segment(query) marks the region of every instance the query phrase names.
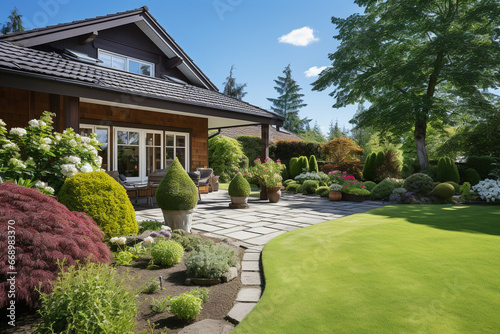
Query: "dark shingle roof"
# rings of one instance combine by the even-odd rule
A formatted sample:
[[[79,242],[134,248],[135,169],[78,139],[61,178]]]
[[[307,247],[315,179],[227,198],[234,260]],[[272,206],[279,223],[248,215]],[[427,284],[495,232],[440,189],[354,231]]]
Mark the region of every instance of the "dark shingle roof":
[[[261,137],[261,125],[251,125],[249,126],[243,126],[232,128],[227,128],[221,129],[220,135],[230,137],[235,139],[240,136],[254,136]],[[279,140],[289,140],[300,141],[305,140],[296,134],[282,129],[279,132],[274,126],[270,126],[270,140],[271,142]]]
[[[189,85],[175,84],[159,78],[153,78],[112,69],[97,65],[93,65],[67,59],[54,52],[45,52],[0,41],[0,71],[5,68],[20,72],[38,75],[46,77],[65,79],[75,84],[147,96],[173,102],[201,106],[234,112],[251,114],[262,117],[280,119],[280,116],[242,101],[227,96],[218,92]]]

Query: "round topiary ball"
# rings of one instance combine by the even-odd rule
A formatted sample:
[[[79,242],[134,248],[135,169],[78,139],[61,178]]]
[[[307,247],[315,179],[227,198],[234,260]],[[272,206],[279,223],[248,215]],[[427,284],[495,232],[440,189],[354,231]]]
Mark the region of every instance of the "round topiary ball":
[[[404,188],[410,192],[414,192],[419,195],[424,196],[428,195],[433,189],[433,179],[429,176],[425,174],[421,173],[415,173],[407,178],[404,183]]]
[[[305,180],[302,186],[304,195],[305,194],[311,194],[309,195],[315,194],[316,190],[319,186],[319,181],[313,180]]]
[[[151,255],[153,259],[155,264],[163,266],[172,266],[172,265],[180,262],[184,254],[184,249],[181,244],[173,240],[163,240],[155,243],[151,246]]]
[[[81,173],[66,179],[62,187],[57,196],[59,202],[65,205],[69,210],[73,211],[84,212],[94,219],[107,238],[118,236],[138,234],[138,225],[135,214],[135,211],[124,188],[115,180],[110,176],[104,172],[91,172],[89,173]]]
[[[381,200],[387,198],[392,194],[393,190],[399,186],[397,182],[393,180],[387,178],[382,181],[373,188],[370,195],[372,200]]]
[[[249,182],[245,179],[241,173],[237,173],[233,179],[231,181],[228,187],[228,194],[233,197],[247,197],[249,196],[251,192],[251,188]]]
[[[8,272],[17,272],[15,283],[16,288],[15,299],[19,308],[24,304],[30,307],[37,307],[39,299],[39,292],[48,293],[52,291],[51,281],[55,279],[60,268],[57,261],[64,261],[64,265],[74,265],[78,261],[85,263],[89,261],[109,263],[111,255],[108,246],[103,242],[104,234],[97,225],[88,215],[78,212],[72,212],[63,205],[50,196],[44,195],[35,189],[30,189],[11,183],[2,183],[0,187],[0,221],[3,228],[0,240],[0,263],[5,264],[0,267],[0,308],[6,307],[9,302],[7,291],[10,287]],[[9,253],[12,249],[12,239],[7,235],[15,235],[15,258],[14,269],[9,267]]]
[[[299,188],[300,189],[302,185],[296,183],[292,183],[287,186],[286,191],[291,193],[295,193],[299,192]]]
[[[198,189],[192,180],[182,166],[177,157],[168,170],[160,183],[156,192],[156,200],[159,207],[164,210],[172,210],[176,211],[183,210],[193,210],[198,202]]]
[[[315,195],[320,195],[322,197],[328,197],[330,192],[330,188],[327,186],[322,186],[318,188],[317,188],[315,193],[317,194]]]
[[[447,200],[451,198],[455,193],[455,189],[452,184],[446,183],[442,183],[438,185],[437,185],[431,194],[443,200]]]
[[[460,192],[460,188],[459,184],[453,181],[446,181],[445,183],[451,184],[454,188],[455,190],[455,194],[459,194]]]

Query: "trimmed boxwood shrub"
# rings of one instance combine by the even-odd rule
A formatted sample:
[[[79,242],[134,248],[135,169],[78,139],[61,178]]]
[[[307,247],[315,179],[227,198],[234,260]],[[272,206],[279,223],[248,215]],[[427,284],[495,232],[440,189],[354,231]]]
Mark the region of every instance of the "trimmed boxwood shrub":
[[[171,266],[175,264],[180,262],[184,254],[184,249],[182,245],[175,241],[169,239],[156,242],[152,244],[150,252],[155,264],[155,265],[166,266]]]
[[[441,199],[442,200],[449,200],[455,193],[455,189],[452,184],[446,183],[442,183],[438,185],[437,185],[431,193],[431,195],[435,196]]]
[[[298,167],[297,167],[300,171],[300,173],[307,172],[309,169],[309,165],[308,158],[305,156],[300,156],[297,163]]]
[[[460,187],[458,183],[451,181],[447,181],[444,183],[447,183],[453,186],[455,190],[455,194],[459,194],[460,190]]]
[[[467,159],[466,163],[466,167],[475,169],[476,171],[480,176],[481,180],[488,178],[489,174],[492,170],[495,167],[491,164],[498,162],[497,161],[498,158],[487,156],[469,156]]]
[[[251,194],[251,189],[250,185],[246,179],[245,179],[241,173],[237,173],[233,179],[231,181],[228,187],[228,192],[229,196],[238,197],[247,197]]]
[[[286,187],[291,184],[298,183],[295,180],[289,179],[287,181],[286,179],[283,183],[283,185],[286,189]]]
[[[134,292],[130,290],[125,283],[126,276],[119,277],[115,268],[104,264],[91,263],[78,267],[72,266],[59,274],[57,281],[53,283],[53,293],[41,295],[41,307],[39,311],[42,319],[42,323],[37,330],[42,333],[81,333],[85,334],[102,333],[131,333],[135,326],[135,317],[137,313],[137,307]]]
[[[243,170],[249,167],[249,162],[243,151],[241,144],[235,139],[219,135],[208,140],[209,166],[214,170],[214,174],[219,176],[219,182],[229,182],[238,170]]]
[[[410,192],[414,192],[421,196],[426,196],[432,191],[434,187],[432,178],[425,174],[421,173],[415,173],[407,178],[404,183],[404,188]]]
[[[389,197],[392,193],[395,188],[399,187],[399,184],[397,182],[390,179],[385,179],[382,181],[373,188],[370,193],[372,199],[377,200],[381,200]],[[366,183],[365,186],[366,188]]]
[[[367,182],[363,182],[363,184],[368,191],[369,189],[370,193],[377,184],[375,182],[371,181],[365,181]]]
[[[90,173],[81,173],[66,179],[62,187],[57,196],[59,201],[72,211],[84,212],[94,219],[94,220],[105,234],[107,238],[118,236],[137,234],[138,230],[138,225],[135,215],[135,211],[124,188],[110,176],[103,172],[92,172]]]
[[[286,187],[286,191],[293,193],[298,193],[302,185],[297,183],[291,183]]]
[[[290,172],[289,175],[291,179],[293,179],[297,176],[302,173],[302,172],[298,163],[298,157],[294,157],[290,159],[289,168]]]
[[[472,186],[477,184],[481,181],[481,177],[480,176],[475,169],[471,168],[469,168],[465,170],[465,178]]]
[[[315,180],[306,180],[302,185],[302,191],[304,194],[308,194],[310,195],[315,194],[316,190],[319,186],[319,182]]]
[[[330,190],[328,186],[322,186],[317,188],[315,193],[316,195],[320,195],[322,197],[328,197],[330,192]]]
[[[176,157],[174,161],[161,181],[156,192],[156,200],[159,207],[165,210],[190,210],[194,208],[198,201],[198,190],[192,179],[189,176]]]
[[[57,262],[64,260],[65,265],[72,265],[79,261],[84,264],[88,261],[109,263],[111,256],[108,246],[103,242],[104,234],[90,217],[83,213],[70,211],[62,204],[35,189],[30,189],[10,183],[2,183],[0,187],[0,215],[4,230],[0,239],[0,263],[7,264],[9,248],[7,234],[8,219],[15,219],[15,227],[16,272],[16,302],[20,305],[24,304],[30,307],[37,307],[39,296],[37,288],[44,293],[49,293],[52,289],[49,281],[54,280],[59,270]],[[8,265],[1,265],[0,270],[0,308],[6,307],[9,301],[8,296],[9,284],[7,280],[9,269]]]
[[[270,154],[270,158],[276,161],[278,158],[281,159],[282,163],[288,164],[293,157],[315,155],[318,160],[324,160],[324,156],[322,154],[322,147],[320,143],[309,142],[305,141],[279,140],[271,144],[269,148]]]
[[[375,177],[375,171],[376,165],[375,167],[375,162],[377,155],[376,153],[372,153],[366,158],[363,170],[363,178],[368,181],[373,181]]]
[[[437,181],[444,182],[448,180],[450,180],[456,183],[460,183],[460,178],[458,170],[458,168],[454,162],[448,157],[441,157],[438,162],[436,177]]]
[[[316,158],[314,155],[311,155],[309,159],[309,172],[314,172],[318,173],[318,166]]]

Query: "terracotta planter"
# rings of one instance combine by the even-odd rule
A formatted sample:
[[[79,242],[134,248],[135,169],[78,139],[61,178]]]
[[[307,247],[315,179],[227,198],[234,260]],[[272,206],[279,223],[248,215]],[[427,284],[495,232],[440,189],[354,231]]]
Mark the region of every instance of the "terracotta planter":
[[[237,209],[243,209],[248,208],[248,204],[247,203],[248,197],[241,197],[231,196],[231,202],[229,205],[230,208]]]
[[[275,187],[267,188],[267,197],[269,200],[269,202],[274,203],[278,202],[281,196],[281,186],[279,186]]]
[[[173,230],[177,229],[181,229],[191,233],[192,215],[195,209],[189,210],[162,210],[164,216],[165,224]]]
[[[371,199],[370,198],[370,196],[353,195],[353,194],[342,193],[342,200],[348,201],[359,202],[360,202]]]
[[[340,201],[342,198],[342,193],[339,191],[331,190],[329,194],[329,200],[332,201]]]

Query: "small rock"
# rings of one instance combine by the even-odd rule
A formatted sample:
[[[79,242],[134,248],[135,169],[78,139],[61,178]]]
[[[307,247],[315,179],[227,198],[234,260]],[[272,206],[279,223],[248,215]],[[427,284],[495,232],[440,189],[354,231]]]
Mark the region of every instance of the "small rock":
[[[228,271],[222,275],[221,279],[224,283],[228,282],[232,280],[238,276],[238,272],[236,267],[230,267]]]

